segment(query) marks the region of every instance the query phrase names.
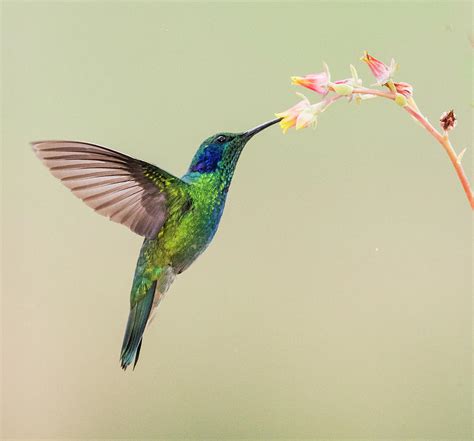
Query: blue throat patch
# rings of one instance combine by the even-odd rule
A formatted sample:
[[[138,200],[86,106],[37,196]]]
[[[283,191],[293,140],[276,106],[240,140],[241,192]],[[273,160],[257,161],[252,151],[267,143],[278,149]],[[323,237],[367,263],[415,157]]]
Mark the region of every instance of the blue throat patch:
[[[204,149],[199,155],[195,163],[191,167],[189,171],[192,172],[205,173],[214,172],[222,158],[223,150],[222,145],[213,145],[211,144]]]

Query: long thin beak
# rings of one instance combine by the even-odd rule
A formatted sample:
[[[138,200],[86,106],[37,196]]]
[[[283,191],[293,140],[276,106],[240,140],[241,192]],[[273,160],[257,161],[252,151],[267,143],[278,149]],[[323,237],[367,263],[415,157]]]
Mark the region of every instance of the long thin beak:
[[[260,125],[252,129],[251,129],[244,133],[247,138],[249,139],[261,131],[281,121],[282,118],[277,118],[272,120],[271,120]]]

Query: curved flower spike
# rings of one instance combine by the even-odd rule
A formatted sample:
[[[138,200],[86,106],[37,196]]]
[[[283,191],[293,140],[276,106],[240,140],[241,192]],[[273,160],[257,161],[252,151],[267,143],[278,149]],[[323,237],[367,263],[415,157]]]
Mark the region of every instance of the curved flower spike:
[[[324,62],[325,71],[320,73],[312,74],[307,75],[303,77],[299,76],[291,76],[292,84],[303,86],[322,95],[326,95],[328,92],[328,84],[330,81],[330,75],[328,66]]]
[[[379,85],[385,85],[392,77],[397,67],[397,66],[393,58],[391,61],[390,66],[385,65],[385,64],[374,57],[370,56],[366,50],[361,60],[366,62],[376,79]]]

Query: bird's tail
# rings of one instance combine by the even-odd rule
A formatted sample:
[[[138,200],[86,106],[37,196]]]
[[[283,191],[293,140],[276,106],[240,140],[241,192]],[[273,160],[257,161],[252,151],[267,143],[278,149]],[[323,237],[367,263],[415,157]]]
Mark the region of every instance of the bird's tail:
[[[135,367],[138,361],[144,331],[153,306],[153,301],[155,294],[155,290],[157,285],[157,281],[154,281],[148,289],[145,296],[134,305],[131,309],[129,315],[121,350],[121,367],[125,370],[133,361]]]
[[[142,255],[141,254],[137,267],[132,288],[131,299],[131,306],[122,346],[120,360],[121,358],[121,365],[124,370],[132,363],[135,369],[140,353],[144,331],[148,323],[152,321],[154,313],[164,295],[175,278],[175,272],[171,266],[165,266],[161,268],[154,268],[152,277],[156,280],[150,280],[149,274],[145,275],[143,269]]]

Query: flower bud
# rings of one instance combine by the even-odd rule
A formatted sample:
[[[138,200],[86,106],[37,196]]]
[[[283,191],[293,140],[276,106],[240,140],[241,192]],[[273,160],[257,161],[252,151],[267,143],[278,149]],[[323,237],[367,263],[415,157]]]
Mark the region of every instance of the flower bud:
[[[390,65],[388,66],[379,60],[374,57],[370,55],[365,50],[364,56],[360,59],[367,64],[377,81],[378,85],[385,85],[392,77],[394,73],[397,68],[396,62],[392,59]]]
[[[408,98],[409,97],[413,96],[413,88],[410,84],[403,82],[395,82],[393,84],[395,88],[396,92],[397,92],[403,95]]]
[[[328,92],[328,84],[330,80],[330,75],[328,66],[325,63],[324,66],[325,70],[322,72],[314,74],[309,74],[303,77],[299,76],[291,76],[292,84],[303,86],[322,95],[326,95]]]

